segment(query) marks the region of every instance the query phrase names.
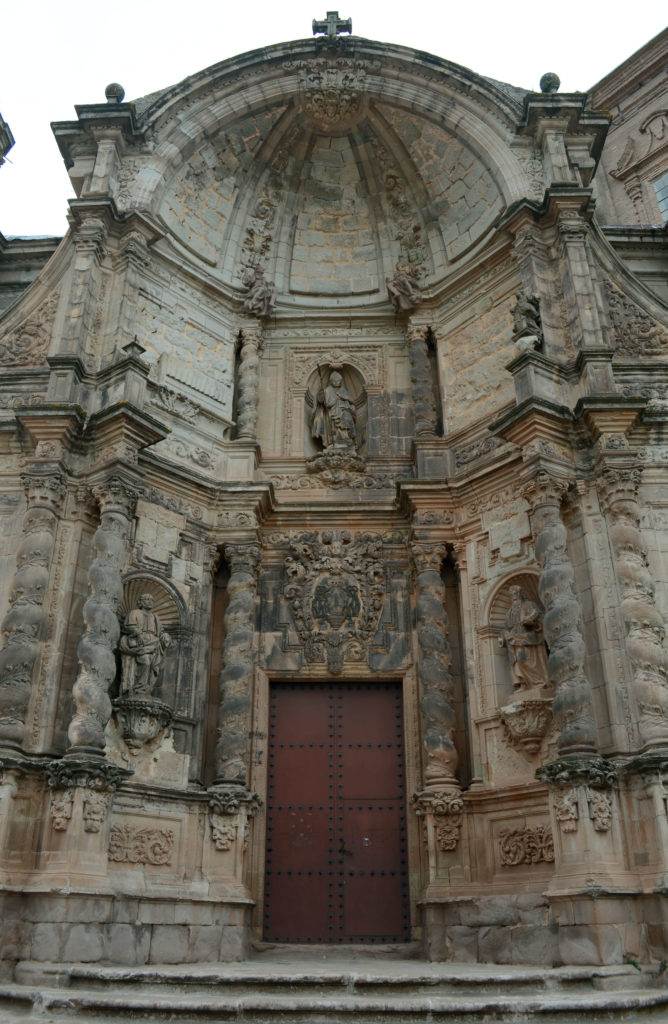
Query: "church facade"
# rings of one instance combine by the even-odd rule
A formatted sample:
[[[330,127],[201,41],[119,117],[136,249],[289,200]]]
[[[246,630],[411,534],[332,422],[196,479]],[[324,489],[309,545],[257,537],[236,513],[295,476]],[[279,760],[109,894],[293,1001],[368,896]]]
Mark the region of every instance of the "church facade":
[[[666,32],[587,94],[561,94],[553,74],[532,94],[422,53],[351,36],[349,24],[330,16],[306,39],[244,54],[131,104],[118,86],[53,129],[76,192],[65,239],[42,244],[41,270],[25,289],[26,240],[3,240],[0,283],[12,297],[0,321],[1,434],[0,866],[3,961],[190,963],[244,959],[254,944],[402,946],[429,959],[550,964],[663,960],[668,936],[668,663],[664,641],[668,601],[668,327],[666,255]]]

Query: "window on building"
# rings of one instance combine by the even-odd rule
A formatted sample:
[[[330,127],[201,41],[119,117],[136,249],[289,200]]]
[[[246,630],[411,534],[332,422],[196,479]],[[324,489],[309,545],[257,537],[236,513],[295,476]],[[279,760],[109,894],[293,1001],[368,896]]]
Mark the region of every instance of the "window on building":
[[[653,185],[661,215],[664,221],[668,220],[668,171],[653,181]]]

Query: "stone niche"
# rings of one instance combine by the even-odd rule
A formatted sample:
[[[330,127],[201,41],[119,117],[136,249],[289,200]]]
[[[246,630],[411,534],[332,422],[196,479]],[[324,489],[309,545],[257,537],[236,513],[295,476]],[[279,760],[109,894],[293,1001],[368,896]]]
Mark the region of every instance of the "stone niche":
[[[542,633],[543,608],[539,598],[537,574],[524,571],[506,577],[493,595],[489,605],[488,626],[488,640],[493,646],[493,660],[496,689],[496,705],[502,726],[505,743],[527,758],[532,758],[539,753],[552,725],[553,688],[547,675],[547,661],[548,649]]]
[[[122,602],[118,612],[121,623],[121,639],[117,656],[117,677],[112,693],[113,716],[110,740],[110,756],[124,763],[131,757],[134,770],[143,776],[150,761],[152,768],[149,774],[154,775],[159,762],[164,782],[175,783],[187,780],[187,757],[177,752],[174,745],[175,716],[183,702],[183,695],[180,691],[191,660],[191,644],[184,602],[172,585],[156,576],[144,573],[133,573],[125,578]],[[128,616],[136,611],[146,596],[152,599],[151,614],[159,632],[154,641],[160,647],[157,667],[149,680],[150,655],[143,656],[143,665],[127,654]],[[139,681],[142,673],[147,673],[147,679]]]
[[[305,398],[304,449],[310,470],[317,472],[324,463],[338,462],[351,462],[351,467],[363,468],[368,450],[367,422],[368,416],[368,399],[361,372],[348,364],[328,362],[318,365],[308,378]]]

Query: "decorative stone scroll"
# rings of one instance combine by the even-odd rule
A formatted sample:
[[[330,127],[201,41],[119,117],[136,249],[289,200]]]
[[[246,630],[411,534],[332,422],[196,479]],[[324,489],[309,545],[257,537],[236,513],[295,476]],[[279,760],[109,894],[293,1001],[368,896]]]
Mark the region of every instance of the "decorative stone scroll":
[[[585,647],[579,626],[581,611],[573,589],[574,573],[566,548],[567,536],[560,514],[561,501],[568,488],[568,481],[555,479],[540,469],[524,491],[524,496],[534,507],[534,528],[536,539],[536,558],[540,566],[539,593],[545,610],[543,628],[550,652],[548,659],[548,676],[555,689],[553,713],[559,727],[558,748],[561,754],[592,754],[596,752],[597,734],[593,711],[591,686],[584,670]]]
[[[157,866],[171,864],[174,842],[174,830],[170,828],[140,828],[127,825],[114,825],[111,829],[108,851],[109,861],[136,864],[147,864]]]
[[[432,436],[436,434],[438,418],[434,394],[434,384],[428,350],[429,326],[409,326],[407,335],[411,367],[412,394],[415,425],[416,436]]]
[[[290,605],[306,661],[310,663],[326,662],[330,673],[341,674],[345,660],[360,662],[367,659],[369,644],[378,629],[385,598],[386,582],[382,559],[382,536],[354,535],[347,531],[332,531],[315,534],[304,534],[290,541],[290,553],[285,562],[285,580],[283,592]]]
[[[248,783],[249,761],[251,695],[253,676],[253,647],[256,589],[256,572],[260,559],[260,549],[255,543],[225,545],[224,553],[230,569],[230,576],[227,586],[229,601],[224,617],[225,633],[222,654],[222,669],[219,681],[218,739],[215,752],[216,785],[232,782],[242,788]]]
[[[633,668],[633,691],[639,711],[639,728],[642,740],[646,743],[668,744],[668,661],[664,646],[665,624],[654,599],[655,585],[649,570],[646,547],[640,528],[640,508],[638,497],[641,469],[633,465],[605,465],[597,480],[605,514],[609,521],[609,533],[615,557],[615,570],[621,593],[621,608],[626,631],[626,649]]]
[[[108,763],[97,757],[78,756],[52,762],[45,767],[47,783],[52,792],[51,809],[52,827],[57,831],[66,830],[72,817],[77,792],[81,794],[83,831],[93,833],[100,831],[106,819],[112,795],[119,783],[131,775],[131,771]]]
[[[80,669],[72,691],[76,710],[68,731],[72,752],[92,753],[102,756],[105,744],[105,728],[112,711],[109,690],[116,676],[116,653],[120,632],[117,610],[123,596],[121,572],[125,560],[128,534],[139,491],[115,475],[104,484],[93,489],[93,493],[100,505],[100,523],[92,542],[93,560],[88,573],[89,595],[83,610],[85,630],[77,649]]]
[[[256,437],[256,430],[258,411],[259,356],[264,344],[261,327],[244,326],[240,331],[241,343],[238,384],[239,388],[237,426],[237,437],[254,441]]]
[[[432,816],[438,848],[443,852],[451,852],[455,850],[459,841],[463,815],[463,802],[460,791],[456,789],[434,789],[415,794],[412,798],[417,816]]]
[[[222,786],[218,785],[209,790],[209,820],[212,842],[218,851],[225,852],[230,850],[241,833],[246,841],[248,819],[253,817],[262,809],[262,801],[258,795],[238,786]]]
[[[554,844],[551,826],[546,825],[528,826],[521,829],[509,830],[504,830],[499,833],[499,850],[501,866],[517,866],[525,864],[535,864],[540,862],[553,863],[555,859]]]
[[[25,474],[22,480],[27,496],[27,507],[23,520],[23,534],[17,551],[16,570],[10,595],[10,607],[2,622],[3,647],[0,653],[0,745],[21,746],[24,740],[26,719],[31,694],[33,670],[39,649],[44,617],[43,603],[49,580],[49,572],[54,549],[58,515],[66,490],[65,479],[61,474],[49,472]]]

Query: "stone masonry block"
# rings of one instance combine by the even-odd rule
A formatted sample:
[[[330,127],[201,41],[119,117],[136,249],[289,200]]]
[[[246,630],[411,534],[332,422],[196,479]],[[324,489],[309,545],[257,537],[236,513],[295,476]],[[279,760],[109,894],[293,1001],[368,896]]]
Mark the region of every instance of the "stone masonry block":
[[[219,925],[190,926],[188,958],[189,962],[197,963],[218,961],[220,948],[224,929]]]
[[[106,927],[106,959],[114,963],[137,964],[147,963],[150,951],[151,931],[150,926],[144,926],[125,924],[111,924]]]
[[[551,966],[561,962],[560,955],[558,933],[556,926],[547,927],[537,926],[518,926],[511,929],[510,941],[512,949],[512,962],[519,964],[539,964]]]
[[[39,961],[56,961],[64,959],[63,953],[69,926],[61,923],[45,923],[36,923],[33,929],[29,955],[31,959]]]
[[[474,904],[469,904],[461,907],[460,914],[461,923],[472,926],[489,925],[505,926],[517,923],[519,916],[515,896],[494,896],[481,898]]]
[[[60,959],[70,962],[96,962],[105,958],[105,946],[102,925],[88,924],[74,924],[69,927],[69,933],[66,938],[64,948]]]
[[[188,956],[189,936],[189,930],[187,926],[164,925],[155,925],[152,930],[149,958],[149,963],[175,963],[186,962]]]

